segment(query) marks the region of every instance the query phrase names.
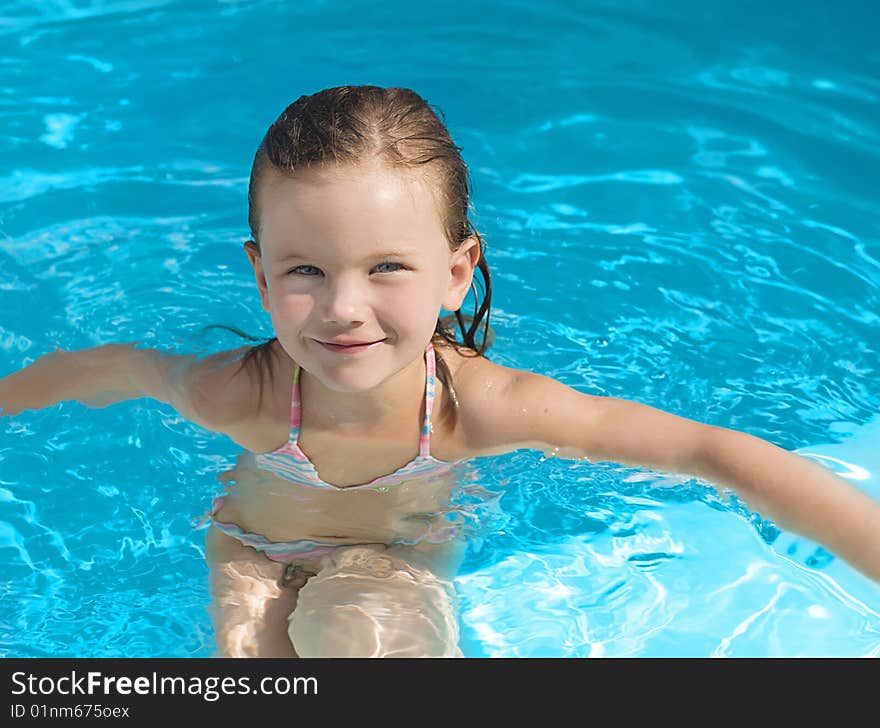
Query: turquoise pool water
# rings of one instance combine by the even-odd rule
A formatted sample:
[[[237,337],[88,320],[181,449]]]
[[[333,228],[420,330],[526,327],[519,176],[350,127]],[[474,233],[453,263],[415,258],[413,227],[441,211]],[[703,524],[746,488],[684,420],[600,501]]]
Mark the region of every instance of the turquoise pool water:
[[[814,457],[880,498],[880,295],[880,234],[876,188],[880,147],[880,55],[875,42],[876,16],[867,3],[647,2],[377,4],[352,2],[0,2],[0,376],[50,351],[137,340],[166,350],[208,352],[242,343],[224,333],[197,338],[200,327],[219,322],[269,335],[241,245],[246,238],[246,185],[252,156],[268,124],[297,96],[347,82],[410,86],[440,108],[472,171],[475,224],[486,238],[493,275],[493,361],[553,376],[583,392],[629,398],[707,423],[742,430]],[[471,656],[843,656],[880,654],[879,587],[820,548],[717,496],[707,484],[605,464],[575,463],[521,451],[479,462],[480,521],[459,579],[464,654]],[[241,449],[144,398],[96,410],[72,402],[0,420],[0,656],[210,656],[213,650],[202,532],[191,530]]]

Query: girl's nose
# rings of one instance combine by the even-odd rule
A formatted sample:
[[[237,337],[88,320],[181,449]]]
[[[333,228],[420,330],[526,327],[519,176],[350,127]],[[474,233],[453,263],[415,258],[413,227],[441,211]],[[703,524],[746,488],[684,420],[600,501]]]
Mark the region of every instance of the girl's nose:
[[[340,277],[326,286],[324,299],[322,303],[322,313],[325,321],[340,324],[346,324],[365,321],[368,306],[367,295],[363,285],[349,278]]]

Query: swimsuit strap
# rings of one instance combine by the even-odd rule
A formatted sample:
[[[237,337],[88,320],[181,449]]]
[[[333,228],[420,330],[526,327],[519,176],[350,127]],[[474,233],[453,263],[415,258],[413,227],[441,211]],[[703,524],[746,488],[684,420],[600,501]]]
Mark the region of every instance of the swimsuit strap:
[[[429,341],[425,349],[426,371],[425,400],[425,415],[420,438],[419,457],[430,457],[430,450],[431,417],[435,392],[436,372],[436,364],[435,355],[432,343]],[[301,420],[300,377],[301,366],[297,363],[295,367],[292,389],[289,438],[289,443],[293,445],[297,444]]]
[[[434,350],[430,339],[425,349],[426,367],[425,404],[425,415],[420,440],[419,456],[425,458],[430,456],[431,417],[435,392],[436,374],[436,363]]]
[[[292,388],[292,398],[290,416],[289,445],[295,445],[298,441],[301,418],[301,407],[299,385],[301,366],[296,362]]]

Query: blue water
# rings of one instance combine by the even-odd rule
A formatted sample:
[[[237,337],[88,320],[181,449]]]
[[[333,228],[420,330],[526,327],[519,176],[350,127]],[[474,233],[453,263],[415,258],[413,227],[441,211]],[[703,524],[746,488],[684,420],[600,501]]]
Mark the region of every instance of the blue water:
[[[711,424],[743,430],[817,459],[880,498],[880,234],[876,184],[880,154],[880,55],[871,3],[645,2],[442,3],[69,1],[0,1],[0,376],[50,351],[137,340],[164,350],[209,352],[242,344],[229,334],[196,335],[205,324],[224,323],[269,336],[244,252],[247,178],[254,151],[268,125],[297,96],[347,82],[410,86],[440,108],[471,169],[475,224],[487,240],[493,275],[494,362],[550,375],[583,392],[628,398]],[[605,464],[575,463],[521,451],[480,461],[480,484],[488,495],[483,527],[458,578],[464,653],[471,656],[844,656],[880,654],[879,587],[816,545],[786,532],[699,482]],[[202,532],[191,529],[241,448],[143,398],[98,410],[70,402],[0,420],[0,654],[11,656],[210,656],[213,650]]]

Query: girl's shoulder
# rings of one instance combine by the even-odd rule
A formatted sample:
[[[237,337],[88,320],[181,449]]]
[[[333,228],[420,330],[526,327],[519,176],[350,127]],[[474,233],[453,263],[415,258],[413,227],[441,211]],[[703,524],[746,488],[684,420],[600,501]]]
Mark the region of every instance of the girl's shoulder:
[[[451,388],[447,387],[438,376],[438,399],[435,407],[441,412],[448,406],[454,405],[457,412],[453,425],[440,424],[437,451],[444,451],[441,460],[489,454],[476,444],[478,440],[474,433],[484,427],[485,413],[500,397],[504,397],[510,385],[523,372],[496,363],[465,347],[458,348],[444,342],[435,346],[435,350],[445,363],[451,376]],[[447,420],[441,417],[441,423]]]
[[[295,364],[276,339],[254,354],[250,353],[253,347],[249,345],[211,355],[200,362],[198,378],[196,386],[200,423],[211,430],[226,435],[241,446],[253,451],[260,451],[274,432],[273,426],[279,419],[285,422],[289,414],[289,390]]]
[[[516,371],[493,362],[468,347],[461,345],[455,346],[445,340],[435,341],[434,346],[438,359],[442,358],[446,365],[452,377],[457,395],[470,393],[471,388],[489,387],[490,389],[502,383],[508,377],[513,375]]]

